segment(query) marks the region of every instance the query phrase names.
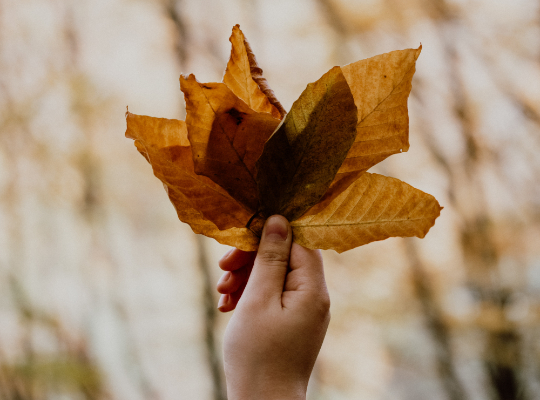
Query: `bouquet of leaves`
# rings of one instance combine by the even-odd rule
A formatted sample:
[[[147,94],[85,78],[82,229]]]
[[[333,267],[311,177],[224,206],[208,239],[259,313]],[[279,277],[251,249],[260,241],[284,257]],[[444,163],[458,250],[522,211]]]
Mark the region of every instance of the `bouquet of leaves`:
[[[277,213],[291,221],[293,240],[307,248],[331,249],[341,252],[372,242],[392,237],[424,237],[440,214],[441,207],[435,198],[397,179],[365,171],[393,154],[409,150],[409,121],[407,103],[416,62],[422,48],[395,51],[331,69],[315,82],[309,84],[287,113],[277,99],[266,81],[251,49],[237,24],[230,38],[232,50],[222,83],[199,83],[193,74],[180,77],[180,86],[186,101],[186,121],[150,117],[126,113],[127,124],[126,137],[134,139],[136,148],[152,166],[155,176],[161,180],[180,220],[190,225],[193,231],[246,251],[256,250],[265,219]]]

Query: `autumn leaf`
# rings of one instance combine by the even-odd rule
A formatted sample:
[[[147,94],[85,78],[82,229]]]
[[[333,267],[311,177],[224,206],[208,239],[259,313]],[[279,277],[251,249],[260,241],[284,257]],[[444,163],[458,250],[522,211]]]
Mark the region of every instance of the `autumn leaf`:
[[[398,50],[359,61],[340,67],[351,89],[358,112],[357,134],[355,140],[329,189],[316,207],[308,212],[312,214],[318,212],[347,187],[346,182],[352,182],[363,173],[392,154],[409,151],[409,122],[407,102],[412,86],[412,79],[415,72],[415,65],[421,51],[421,46],[417,49]]]
[[[341,67],[344,76],[351,89],[358,112],[357,136],[339,172],[343,173],[353,171],[365,171],[389,156],[409,149],[409,143],[408,136],[409,132],[407,100],[412,87],[412,79],[415,72],[416,61],[421,51],[421,46],[417,49],[410,49],[391,52],[360,61]]]
[[[184,121],[136,115],[128,112],[126,116],[127,124],[126,137],[135,139],[135,146],[152,166],[155,176],[162,181],[171,201],[175,207],[180,220],[189,224],[196,233],[201,233],[215,238],[222,243],[249,250],[253,250],[253,243],[257,243],[255,236],[245,226],[251,215],[232,198],[220,187],[211,180],[203,176],[197,175],[194,170],[190,146],[187,136],[187,129]]]
[[[245,102],[240,99],[223,83],[212,83],[200,84],[192,74],[188,77],[180,76],[181,89],[184,93],[186,102],[188,135],[192,148],[194,165],[196,173],[210,178],[224,189],[252,213],[258,209],[257,184],[255,178],[255,163],[261,154],[265,143],[280,122],[269,113],[253,111]]]
[[[440,214],[441,207],[435,198],[397,179],[376,174],[365,173],[317,214],[305,216],[291,223],[295,242],[309,248],[332,249],[341,252],[375,241],[383,240],[390,237],[408,237],[415,236],[423,238]]]
[[[286,113],[282,106],[277,99],[262,74],[262,70],[259,66],[248,42],[240,29],[238,24],[233,29],[230,39],[232,46],[230,58],[226,70],[223,81],[232,92],[245,102],[250,108],[257,112],[264,112],[269,113],[276,118],[281,120]]]
[[[235,247],[245,251],[254,251],[258,248],[259,238],[251,230],[244,227],[240,228],[234,227],[221,230],[211,221],[203,217],[191,204],[182,193],[182,192],[175,187],[165,186],[167,190],[169,198],[174,206],[178,216],[181,221],[189,224],[194,233],[204,235],[213,238],[222,244]]]
[[[230,41],[233,48],[222,83],[200,83],[191,75],[179,78],[186,102],[186,122],[126,114],[128,128],[125,135],[135,140],[136,147],[152,166],[154,173],[163,183],[180,219],[190,225],[193,231],[246,251],[256,249],[265,219],[274,214],[281,214],[290,220],[295,242],[309,248],[332,249],[340,252],[390,237],[424,237],[440,214],[441,207],[435,198],[397,179],[365,172],[390,155],[408,151],[409,135],[407,102],[420,48],[395,51],[332,69],[306,88],[287,114],[264,79],[247,40],[237,24],[233,29]]]
[[[344,160],[356,136],[357,112],[351,91],[339,67],[335,67],[314,83],[309,84],[305,90],[294,104],[283,122],[266,144],[257,165],[258,170],[257,181],[262,214],[266,217],[276,214],[284,215],[288,220],[294,220],[319,201],[326,191]]]

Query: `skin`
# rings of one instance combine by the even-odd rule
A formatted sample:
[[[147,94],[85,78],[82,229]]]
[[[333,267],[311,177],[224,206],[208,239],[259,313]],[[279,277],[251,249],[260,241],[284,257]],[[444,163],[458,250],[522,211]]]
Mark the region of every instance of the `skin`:
[[[226,312],[236,309],[227,327],[224,339],[224,362],[228,396],[229,400],[274,400],[305,399],[308,381],[326,333],[330,318],[330,302],[324,276],[322,259],[319,251],[306,249],[292,242],[292,231],[286,219],[281,216],[272,216],[266,221],[258,252],[244,252],[237,249],[231,250],[220,260],[219,265],[225,272],[217,285],[217,290],[222,294],[218,304],[219,311]]]

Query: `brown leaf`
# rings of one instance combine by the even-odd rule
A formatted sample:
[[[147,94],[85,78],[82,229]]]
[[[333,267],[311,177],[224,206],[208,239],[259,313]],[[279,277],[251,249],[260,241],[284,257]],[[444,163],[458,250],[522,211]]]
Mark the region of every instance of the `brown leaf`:
[[[265,143],[280,122],[267,113],[254,111],[240,99],[223,83],[199,83],[192,74],[187,78],[181,76],[180,82],[186,101],[188,135],[191,145],[196,173],[207,176],[220,186],[252,213],[257,210],[258,205],[255,162],[261,154]]]
[[[186,125],[184,121],[156,118],[126,113],[127,124],[126,137],[134,139],[136,147],[152,166],[154,173],[162,182],[182,221],[190,224],[193,229],[212,233],[213,237],[217,234],[214,230],[236,228],[244,228],[251,215],[232,198],[220,187],[207,177],[196,175],[194,170],[190,146],[188,141]],[[245,229],[232,231],[241,233],[239,240],[235,240],[235,244],[247,240],[253,235]],[[228,234],[221,234],[224,238]]]
[[[258,65],[254,55],[239,25],[233,27],[231,38],[229,39],[232,45],[231,54],[223,80],[224,83],[231,89],[233,93],[241,99],[252,109],[257,112],[262,112],[269,113],[275,118],[281,120],[286,113],[282,106],[276,98],[262,74],[262,70]]]
[[[310,207],[317,203],[326,191],[343,161],[356,135],[357,112],[351,92],[339,67],[335,67],[314,83],[310,83],[293,106],[281,125],[267,142],[262,155],[257,164],[258,171],[257,180],[261,205],[260,210],[263,216],[267,217],[274,214],[281,214],[291,221],[299,217]]]
[[[415,236],[423,238],[434,224],[435,220],[440,214],[441,207],[435,198],[397,179],[366,172],[327,206],[317,214],[305,216],[291,223],[295,241],[305,247],[316,249],[333,249],[339,253],[374,241],[383,240],[390,237],[408,237]]]
[[[421,51],[421,46],[417,49],[410,49],[395,51],[352,63],[341,68],[346,80],[351,89],[358,112],[358,121],[356,138],[335,178],[323,199],[326,204],[339,194],[346,188],[344,181],[354,181],[360,174],[393,154],[409,151],[409,123],[407,101],[411,90],[416,61]],[[309,215],[318,212],[321,208],[318,204],[316,209],[308,211]]]

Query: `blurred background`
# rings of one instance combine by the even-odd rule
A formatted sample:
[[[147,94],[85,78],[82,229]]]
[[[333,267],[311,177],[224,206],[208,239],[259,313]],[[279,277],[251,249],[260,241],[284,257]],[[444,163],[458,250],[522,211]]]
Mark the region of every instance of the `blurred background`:
[[[332,321],[310,383],[309,400],[462,399],[487,400],[540,399],[540,2],[533,0],[117,0],[0,0],[0,400],[82,399],[109,400],[225,399],[221,360],[221,338],[230,315],[217,315],[215,283],[221,274],[216,262],[228,248],[196,234],[178,220],[161,184],[124,134],[126,105],[132,113],[169,118],[185,118],[185,107],[178,80],[180,73],[195,73],[200,82],[221,81],[230,51],[229,35],[233,26],[239,22],[280,102],[288,109],[306,86],[331,68],[393,50],[423,46],[409,101],[411,150],[388,158],[372,170],[403,180],[435,196],[445,208],[425,240],[393,238],[338,255],[331,251],[323,253],[332,304]]]

